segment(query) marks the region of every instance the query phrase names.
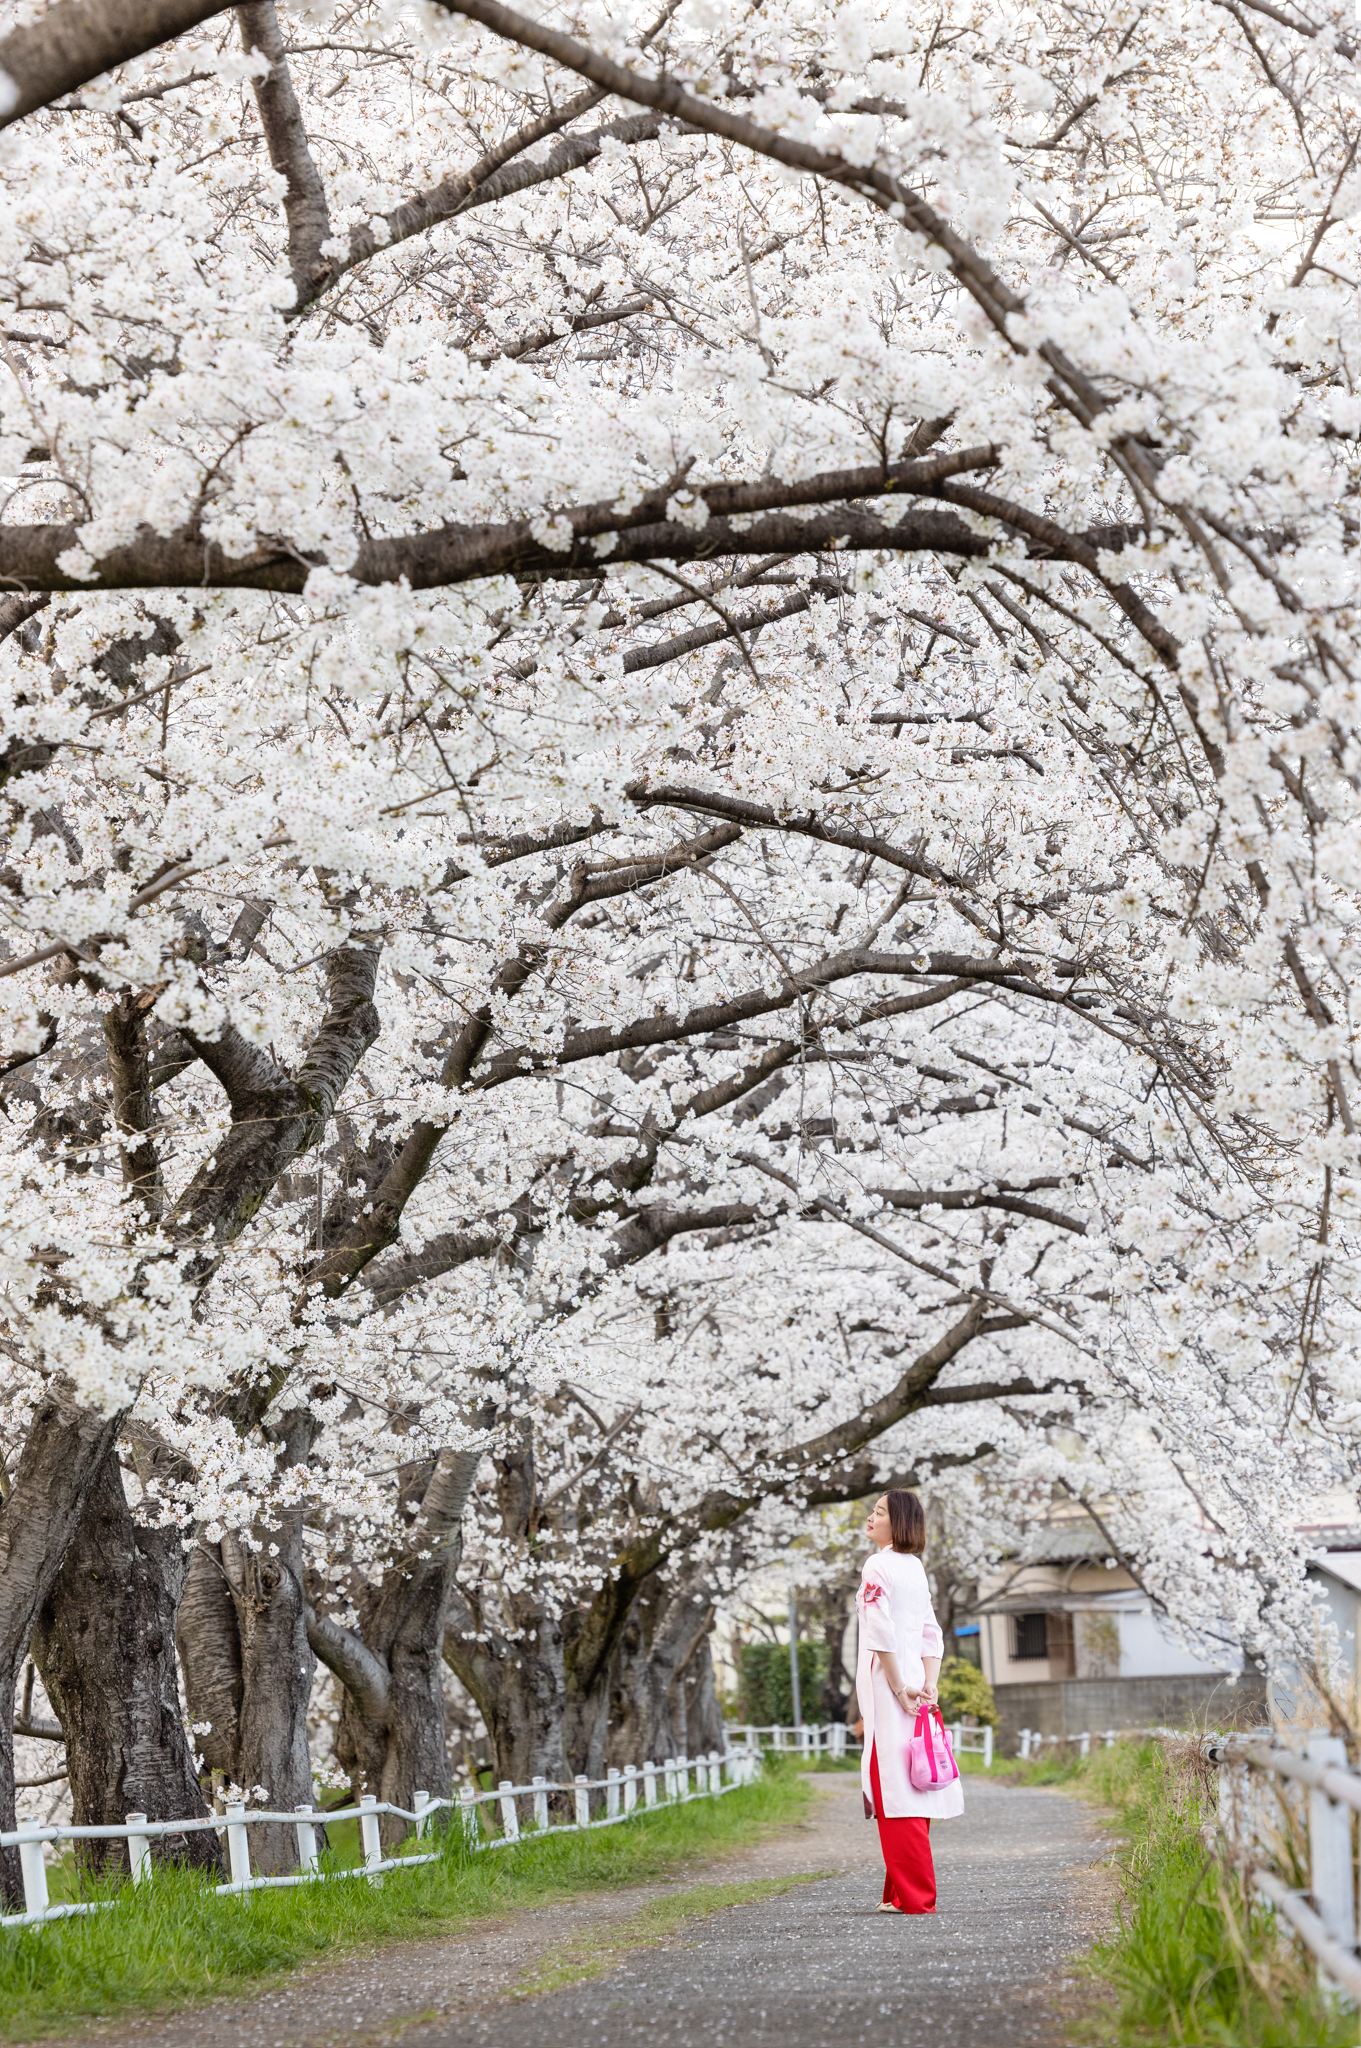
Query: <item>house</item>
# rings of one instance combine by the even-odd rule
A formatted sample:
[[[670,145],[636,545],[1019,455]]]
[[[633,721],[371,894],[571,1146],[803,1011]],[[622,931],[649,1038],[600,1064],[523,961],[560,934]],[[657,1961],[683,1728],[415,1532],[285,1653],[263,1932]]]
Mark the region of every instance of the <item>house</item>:
[[[979,1584],[977,1596],[955,1630],[963,1655],[974,1651],[967,1630],[977,1627],[977,1660],[993,1687],[999,1712],[999,1746],[1014,1752],[1021,1727],[1056,1735],[1125,1728],[1259,1722],[1267,1716],[1263,1683],[1255,1672],[1245,1672],[1241,1650],[1229,1645],[1217,1665],[1188,1654],[1164,1625],[1151,1599],[1116,1555],[1111,1537],[1085,1515],[1057,1513],[1029,1535],[1020,1552]]]
[[[1321,1624],[1315,1653],[1319,1678],[1346,1721],[1355,1728],[1361,1706],[1361,1673],[1358,1669],[1358,1643],[1361,1639],[1361,1529],[1353,1521],[1301,1524],[1296,1532],[1315,1554],[1305,1576],[1320,1596]],[[1289,1665],[1273,1676],[1270,1689],[1273,1718],[1298,1728],[1329,1728],[1332,1717],[1312,1673],[1307,1676]]]

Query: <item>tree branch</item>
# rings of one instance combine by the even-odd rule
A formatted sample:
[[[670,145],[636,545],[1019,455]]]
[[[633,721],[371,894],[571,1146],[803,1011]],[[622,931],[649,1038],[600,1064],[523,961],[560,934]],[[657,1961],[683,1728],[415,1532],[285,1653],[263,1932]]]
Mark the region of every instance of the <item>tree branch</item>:
[[[243,50],[257,51],[269,60],[271,69],[252,86],[272,166],[288,182],[283,204],[288,233],[288,257],[299,306],[326,286],[335,273],[335,263],[320,252],[331,233],[325,189],[311,152],[287,61],[274,0],[249,0],[235,9]]]
[[[390,1676],[382,1660],[373,1654],[356,1634],[327,1616],[319,1614],[309,1604],[305,1613],[307,1638],[314,1655],[340,1680],[366,1718],[380,1725],[386,1725],[390,1696]]]
[[[1002,1210],[1033,1218],[1080,1235],[1087,1234],[1087,1226],[1082,1220],[1005,1190],[992,1193],[982,1190],[908,1190],[875,1188],[876,1197],[888,1206],[905,1211],[915,1211],[931,1206],[950,1211],[968,1211],[985,1208]]]
[[[245,1065],[228,1062],[224,1069],[240,1092],[232,1096],[232,1123],[216,1154],[203,1166],[177,1204],[176,1235],[211,1240],[216,1252],[203,1251],[193,1270],[194,1279],[205,1281],[225,1249],[246,1228],[277,1179],[299,1155],[317,1143],[346,1083],[379,1033],[380,1021],[373,999],[379,955],[376,946],[340,948],[327,962],[328,1009],[295,1080],[253,1062],[248,1073],[259,1077],[259,1086],[250,1086]],[[223,1042],[202,1041],[196,1048],[206,1060],[215,1055]]]
[[[118,1133],[123,1179],[131,1201],[145,1223],[154,1223],[160,1220],[165,1201],[160,1162],[153,1133],[156,1120],[147,1036],[147,1015],[158,994],[156,989],[135,994],[124,989],[104,1013],[104,1031],[115,1122]]]
[[[224,10],[203,0],[60,0],[36,21],[0,39],[0,128],[94,80],[116,66],[174,39]]]
[[[328,1295],[338,1294],[396,1236],[405,1206],[427,1170],[448,1124],[422,1120],[413,1127],[393,1165],[367,1206],[308,1272],[306,1286],[321,1284]],[[604,862],[591,869],[582,864],[573,872],[567,893],[543,912],[541,920],[550,932],[561,928],[576,911],[588,903],[630,892],[689,870],[741,835],[740,828],[729,823],[649,858]],[[476,1062],[491,1035],[498,1006],[521,990],[544,958],[543,944],[531,943],[522,946],[495,974],[487,1001],[468,1017],[454,1036],[441,1071],[440,1086],[452,1090],[466,1086]]]
[[[556,515],[565,544],[548,547],[531,532],[538,518],[494,525],[448,526],[409,535],[363,539],[349,563],[335,563],[363,585],[378,585],[403,579],[420,590],[501,574],[562,579],[599,575],[606,564],[653,560],[693,561],[722,556],[800,555],[837,548],[938,552],[975,560],[986,557],[994,544],[950,512],[919,505],[871,513],[848,510],[854,501],[933,492],[949,476],[994,465],[998,452],[989,446],[884,467],[876,465],[820,473],[792,484],[773,479],[699,486],[695,493],[711,514],[702,527],[665,518],[669,487],[648,494],[625,514],[616,499],[563,510]],[[190,531],[164,537],[144,525],[131,543],[108,550],[88,578],[60,568],[59,557],[82,544],[78,524],[0,526],[0,576],[32,592],[132,588],[257,588],[300,594],[319,558],[273,543],[237,558]],[[1047,542],[1040,551],[1046,559],[1069,559],[1089,567],[1094,552],[1078,539],[1067,552]],[[785,509],[827,506],[837,509],[808,516]]]

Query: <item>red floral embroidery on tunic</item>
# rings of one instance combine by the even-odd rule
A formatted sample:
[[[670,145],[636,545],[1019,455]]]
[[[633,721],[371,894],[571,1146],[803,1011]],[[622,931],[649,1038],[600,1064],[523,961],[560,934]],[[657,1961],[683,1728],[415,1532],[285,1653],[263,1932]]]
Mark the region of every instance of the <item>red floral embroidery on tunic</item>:
[[[862,1583],[860,1590],[861,1605],[867,1607],[871,1604],[885,1597],[886,1589],[878,1582],[869,1580]]]

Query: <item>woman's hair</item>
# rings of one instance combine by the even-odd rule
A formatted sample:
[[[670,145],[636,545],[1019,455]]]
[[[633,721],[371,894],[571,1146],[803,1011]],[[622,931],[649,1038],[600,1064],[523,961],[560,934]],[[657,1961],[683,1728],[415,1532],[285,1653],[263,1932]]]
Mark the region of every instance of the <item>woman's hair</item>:
[[[920,1556],[926,1548],[926,1519],[922,1505],[917,1495],[910,1491],[895,1488],[884,1495],[891,1528],[892,1547],[895,1552]]]

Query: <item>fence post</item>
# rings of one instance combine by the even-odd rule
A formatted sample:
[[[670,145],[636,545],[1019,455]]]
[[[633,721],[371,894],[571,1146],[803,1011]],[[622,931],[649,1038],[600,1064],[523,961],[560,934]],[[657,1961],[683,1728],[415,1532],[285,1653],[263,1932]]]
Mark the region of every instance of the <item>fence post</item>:
[[[675,1759],[671,1757],[664,1760],[663,1771],[665,1798],[668,1802],[673,1802],[677,1798]]]
[[[244,1823],[245,1809],[243,1802],[228,1803],[225,1809],[227,1824],[226,1828],[231,1886],[244,1888],[250,1884],[250,1859],[248,1829]]]
[[[636,1808],[638,1792],[638,1775],[636,1766],[627,1764],[624,1768],[624,1795],[623,1808],[625,1815],[631,1814]]]
[[[471,1783],[460,1790],[460,1805],[465,1838],[470,1845],[476,1845],[479,1835],[479,1826],[475,1787]]]
[[[644,1803],[647,1808],[655,1807],[657,1803],[657,1766],[650,1760],[644,1762],[643,1769]]]
[[[830,1752],[834,1760],[843,1760],[846,1754],[848,1730],[845,1723],[832,1726]]]
[[[502,1816],[504,1838],[513,1841],[519,1839],[519,1828],[518,1813],[512,1788],[513,1780],[499,1781],[498,1788],[501,1795],[499,1802]]]
[[[709,1751],[708,1790],[711,1796],[717,1795],[722,1789],[722,1766],[720,1751]]]
[[[18,1844],[26,1914],[37,1916],[48,1910],[48,1894],[46,1870],[41,1839],[24,1839],[25,1831],[32,1830],[36,1834],[40,1826],[37,1814],[29,1813],[18,1816],[17,1825],[20,1836]]]
[[[620,1774],[618,1768],[612,1767],[607,1770],[606,1800],[607,1812],[606,1817],[611,1819],[618,1816],[620,1809]]]
[[[1103,1738],[1104,1746],[1109,1749],[1115,1746],[1116,1735],[1114,1729],[1108,1729]]]
[[[1079,1738],[1079,1752],[1081,1757],[1085,1758],[1089,1756],[1091,1745],[1091,1736],[1090,1731],[1084,1731]]]
[[[316,1874],[318,1866],[318,1854],[312,1805],[308,1804],[297,1807],[296,1833],[298,1846],[299,1866],[302,1874],[312,1876]],[[417,1794],[418,1801],[423,1795]]]
[[[983,1758],[985,1771],[992,1769],[993,1759],[994,1731],[990,1724],[983,1729]]]
[[[1250,1783],[1250,1767],[1243,1761],[1220,1761],[1218,1768],[1218,1815],[1220,1824],[1233,1852],[1240,1857],[1253,1846],[1254,1830],[1252,1824],[1252,1795]]]
[[[1316,1910],[1330,1936],[1351,1952],[1356,1939],[1350,1807],[1331,1801],[1325,1791],[1310,1788],[1308,1804],[1310,1883]],[[1321,1732],[1308,1735],[1305,1748],[1310,1760],[1345,1770],[1348,1764],[1344,1740]]]
[[[580,1828],[587,1828],[591,1825],[590,1818],[590,1802],[589,1779],[585,1774],[577,1774],[575,1778],[575,1823]]]
[[[1022,1727],[1019,1731],[1019,1740],[1018,1757],[1022,1760],[1028,1760],[1030,1752],[1030,1730]]]
[[[132,1883],[137,1886],[152,1875],[150,1838],[144,1833],[130,1832],[127,1838],[130,1874]],[[130,1812],[124,1817],[130,1829],[134,1829],[148,1820],[145,1812]]]
[[[382,1860],[382,1853],[379,1818],[375,1810],[377,1805],[376,1794],[363,1794],[360,1799],[360,1828],[365,1870],[371,1874]]]
[[[545,1831],[549,1824],[547,1781],[543,1775],[537,1775],[531,1780],[535,1789],[533,1797],[534,1815],[534,1825],[537,1831]]]
[[[427,1809],[431,1806],[430,1794],[425,1789],[416,1789],[413,1794],[413,1808],[416,1816],[415,1831],[418,1841],[427,1835],[429,1817]]]

